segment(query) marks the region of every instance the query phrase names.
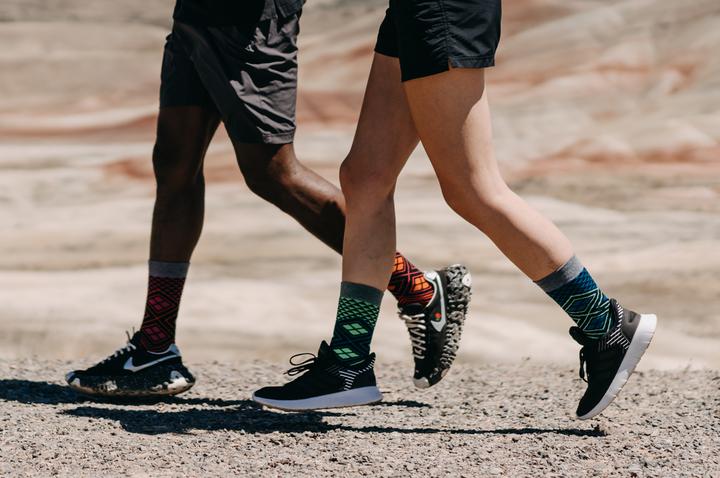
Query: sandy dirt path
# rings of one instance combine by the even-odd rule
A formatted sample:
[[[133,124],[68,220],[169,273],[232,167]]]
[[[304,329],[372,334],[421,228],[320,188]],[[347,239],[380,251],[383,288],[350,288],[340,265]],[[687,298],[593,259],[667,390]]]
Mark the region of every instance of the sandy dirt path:
[[[381,405],[324,412],[289,414],[262,410],[247,399],[254,388],[281,380],[280,368],[261,362],[237,364],[203,363],[194,367],[200,381],[189,393],[165,402],[144,405],[99,403],[80,398],[60,384],[61,373],[70,365],[64,361],[0,361],[0,475],[7,476],[277,476],[389,476],[691,476],[720,477],[720,420],[719,373],[709,371],[636,373],[620,397],[601,418],[585,422],[570,418],[583,384],[572,369],[537,365],[530,361],[514,366],[457,367],[441,385],[422,393],[413,389],[407,376],[409,363],[379,364],[378,378],[386,399]]]

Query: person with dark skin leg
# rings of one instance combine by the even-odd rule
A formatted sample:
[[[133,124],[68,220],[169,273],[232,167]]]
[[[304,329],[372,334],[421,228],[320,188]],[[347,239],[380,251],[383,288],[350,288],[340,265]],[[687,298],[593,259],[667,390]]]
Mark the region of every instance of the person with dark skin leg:
[[[70,387],[82,393],[99,396],[139,397],[173,395],[189,389],[196,383],[193,374],[183,365],[180,352],[175,343],[175,330],[182,293],[192,254],[199,240],[203,228],[205,184],[203,170],[205,154],[221,121],[225,126],[235,151],[238,165],[250,190],[295,219],[300,225],[339,254],[344,249],[345,201],[341,190],[297,161],[293,146],[297,84],[297,39],[302,0],[253,0],[246,3],[233,1],[177,0],[174,27],[165,44],[156,142],[153,153],[153,167],[157,186],[151,233],[148,290],[144,318],[140,329],[122,348],[90,368],[70,372],[65,376]],[[399,253],[395,253],[388,288],[398,301],[399,313],[409,329],[415,365],[413,380],[422,389],[438,383],[447,373],[455,357],[470,297],[470,275],[461,264],[424,273]],[[351,313],[343,333],[350,337],[361,337],[371,332],[353,323]]]

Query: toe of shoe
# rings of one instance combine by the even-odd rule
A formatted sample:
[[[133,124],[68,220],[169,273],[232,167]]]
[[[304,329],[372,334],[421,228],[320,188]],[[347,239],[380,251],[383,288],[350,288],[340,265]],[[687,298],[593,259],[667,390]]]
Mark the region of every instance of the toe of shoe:
[[[590,400],[587,396],[583,396],[580,401],[576,410],[576,416],[581,419],[591,418],[587,416],[594,408],[598,404],[594,402],[596,401]]]
[[[441,381],[449,371],[448,369],[443,369],[442,371],[436,372],[428,376],[414,376],[413,380],[415,387],[421,389],[426,389],[431,387],[435,385]]]
[[[272,387],[264,387],[258,390],[253,393],[253,399],[257,398],[274,400],[282,398],[282,387],[270,386]]]

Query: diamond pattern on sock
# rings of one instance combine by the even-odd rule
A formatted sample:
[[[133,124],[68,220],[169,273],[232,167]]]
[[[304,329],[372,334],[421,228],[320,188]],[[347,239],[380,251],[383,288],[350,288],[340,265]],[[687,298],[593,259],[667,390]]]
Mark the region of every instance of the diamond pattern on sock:
[[[355,362],[359,359],[363,359],[370,354],[370,344],[379,313],[379,306],[356,298],[340,296],[336,322],[330,346],[340,361],[351,361]]]
[[[140,344],[149,351],[158,352],[166,350],[175,340],[175,330],[180,301],[185,281],[185,278],[166,278],[149,276],[148,293],[144,317],[140,332]]]
[[[424,273],[418,269],[400,253],[396,252],[394,265],[388,288],[398,301],[400,306],[411,304],[418,304],[425,306],[431,301],[434,294],[434,288],[432,284],[426,280]]]
[[[599,288],[585,268],[574,280],[548,293],[563,309],[587,336],[593,338],[599,338],[605,335],[611,327],[610,301]]]

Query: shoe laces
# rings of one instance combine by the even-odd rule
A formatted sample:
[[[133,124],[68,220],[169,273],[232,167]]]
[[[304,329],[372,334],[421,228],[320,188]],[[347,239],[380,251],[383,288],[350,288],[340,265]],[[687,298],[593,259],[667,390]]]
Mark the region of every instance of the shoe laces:
[[[314,354],[310,353],[300,353],[292,356],[289,360],[289,363],[294,366],[288,370],[284,373],[289,376],[294,376],[309,370],[316,364],[317,358]],[[296,362],[297,357],[305,357],[310,357],[303,361]]]
[[[425,315],[422,313],[411,315],[400,313],[399,316],[405,323],[409,333],[413,352],[413,356],[417,359],[424,359],[427,348],[425,341],[426,328]]]
[[[126,353],[136,350],[137,347],[132,343],[131,334],[127,331],[125,331],[127,337],[127,341],[125,345],[117,350],[112,354],[104,359],[101,363],[104,363]],[[134,336],[135,331],[133,327],[132,331]]]

